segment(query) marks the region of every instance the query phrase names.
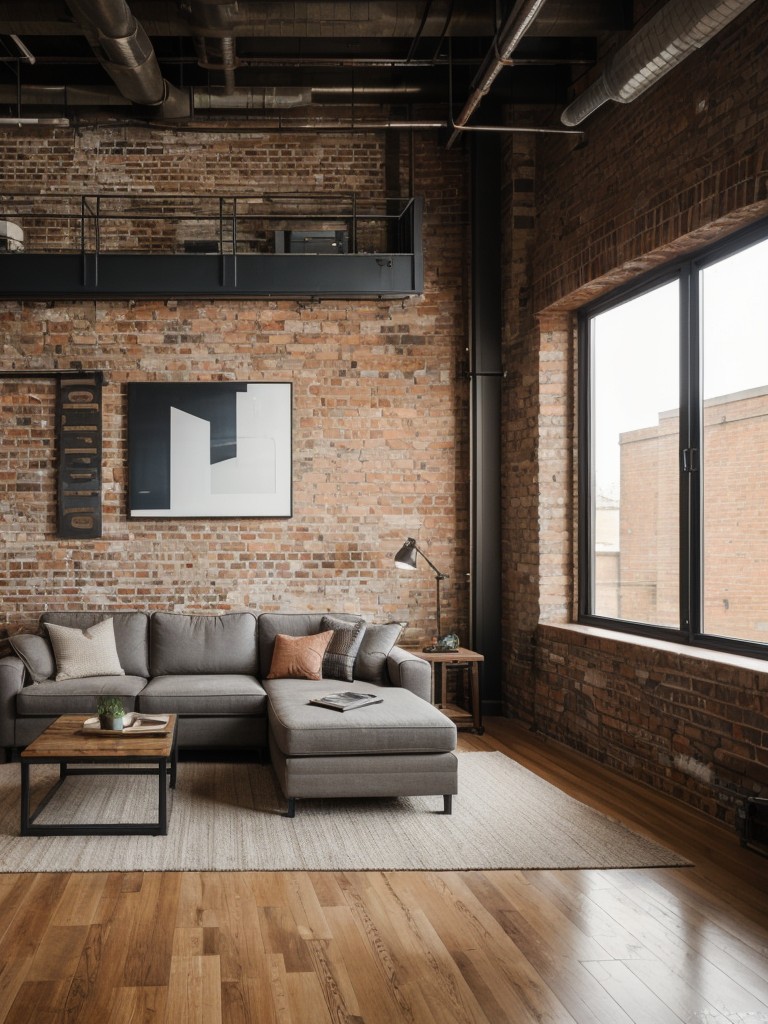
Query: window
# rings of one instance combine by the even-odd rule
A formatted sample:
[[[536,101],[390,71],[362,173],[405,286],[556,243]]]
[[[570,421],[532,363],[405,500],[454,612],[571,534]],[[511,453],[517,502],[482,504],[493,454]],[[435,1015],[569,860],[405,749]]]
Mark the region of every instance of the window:
[[[581,316],[580,385],[580,620],[712,647],[768,655],[768,326],[763,296],[768,275],[768,229],[765,225],[585,308]]]

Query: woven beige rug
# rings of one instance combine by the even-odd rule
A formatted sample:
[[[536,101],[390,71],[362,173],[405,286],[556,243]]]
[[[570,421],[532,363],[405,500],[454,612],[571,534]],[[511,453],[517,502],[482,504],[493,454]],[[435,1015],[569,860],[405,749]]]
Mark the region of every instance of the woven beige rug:
[[[0,872],[228,870],[435,870],[617,868],[686,865],[688,861],[572,798],[497,751],[459,754],[459,788],[450,817],[442,814],[442,797],[297,801],[296,818],[283,817],[285,804],[269,765],[180,763],[177,787],[171,798],[169,833],[167,837],[19,837],[20,765],[0,765]],[[141,776],[75,777],[68,778],[38,819],[39,823],[111,820],[135,821],[156,818],[156,781]],[[33,796],[54,781],[59,769],[42,766],[32,768]]]

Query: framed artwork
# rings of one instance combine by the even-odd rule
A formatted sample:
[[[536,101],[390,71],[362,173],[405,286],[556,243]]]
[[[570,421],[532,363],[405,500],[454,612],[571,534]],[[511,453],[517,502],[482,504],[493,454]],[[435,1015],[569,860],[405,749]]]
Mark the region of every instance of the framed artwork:
[[[128,422],[129,516],[134,517],[290,517],[292,513],[292,384],[267,382],[153,383],[128,384]]]

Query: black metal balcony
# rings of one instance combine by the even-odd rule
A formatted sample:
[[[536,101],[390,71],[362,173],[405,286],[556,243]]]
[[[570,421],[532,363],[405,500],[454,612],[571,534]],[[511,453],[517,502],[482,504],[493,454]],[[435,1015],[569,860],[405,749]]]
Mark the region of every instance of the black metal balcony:
[[[415,198],[381,198],[360,202],[355,194],[318,195],[309,193],[211,197],[145,194],[0,196],[0,222],[15,226],[5,252],[0,247],[0,297],[21,299],[153,297],[264,298],[294,297],[387,298],[419,294],[424,289],[421,227],[423,200]]]

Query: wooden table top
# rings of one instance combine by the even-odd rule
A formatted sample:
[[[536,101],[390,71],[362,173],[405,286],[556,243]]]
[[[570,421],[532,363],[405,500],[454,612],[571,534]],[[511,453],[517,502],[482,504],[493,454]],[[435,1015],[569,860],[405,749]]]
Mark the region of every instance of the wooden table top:
[[[136,757],[152,758],[169,757],[172,750],[176,719],[176,715],[170,715],[167,730],[161,734],[126,734],[95,730],[87,731],[83,729],[83,723],[93,715],[62,715],[20,753],[21,759],[36,758],[97,758],[102,759]]]
[[[409,652],[418,656],[427,661],[441,663],[464,662],[484,662],[484,656],[469,649],[460,647],[454,650],[446,652],[428,652],[418,648],[407,648]]]

